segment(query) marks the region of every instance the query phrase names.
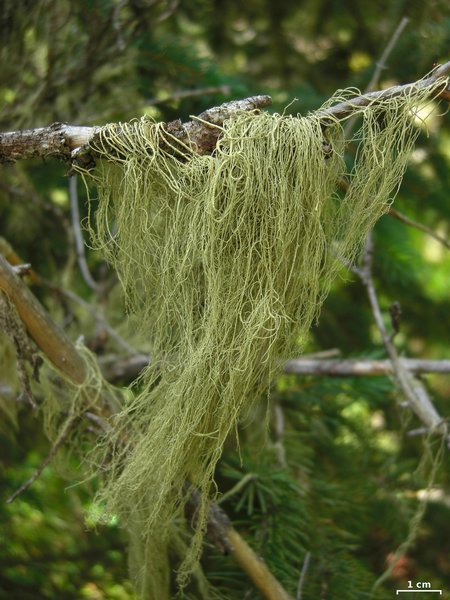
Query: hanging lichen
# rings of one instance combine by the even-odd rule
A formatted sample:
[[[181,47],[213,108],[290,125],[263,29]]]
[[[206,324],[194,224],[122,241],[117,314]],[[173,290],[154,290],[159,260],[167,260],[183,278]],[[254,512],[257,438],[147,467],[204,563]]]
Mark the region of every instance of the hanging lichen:
[[[55,371],[54,367],[44,356],[45,364],[41,370],[39,390],[42,397],[39,409],[42,416],[44,431],[47,436],[54,445],[59,445],[63,439],[65,453],[57,453],[52,463],[62,475],[71,475],[69,456],[73,453],[83,461],[78,477],[90,477],[96,470],[95,457],[88,455],[95,432],[101,433],[102,428],[108,427],[102,417],[103,412],[110,415],[112,406],[119,407],[121,400],[119,391],[103,379],[97,360],[81,339],[76,344],[76,349],[83,359],[86,369],[86,378],[82,383],[77,385],[67,378],[63,373]],[[88,419],[92,415],[92,422]]]
[[[242,113],[225,122],[216,150],[211,156],[199,156],[173,141],[161,125],[146,119],[126,125],[105,127],[99,135],[94,149],[101,159],[93,176],[99,192],[99,207],[96,215],[97,241],[121,277],[131,311],[138,315],[143,335],[151,341],[152,360],[139,381],[140,391],[113,421],[113,427],[104,442],[108,458],[109,475],[101,497],[110,513],[118,513],[138,537],[141,549],[134,571],[141,574],[154,567],[175,517],[182,514],[187,482],[199,489],[201,499],[192,544],[178,575],[181,583],[194,566],[200,552],[209,499],[214,495],[213,473],[227,435],[235,428],[240,414],[267,391],[281,361],[299,352],[341,262],[353,262],[368,231],[388,208],[396,192],[418,132],[411,115],[433,90],[416,88],[406,96],[382,100],[357,110],[363,124],[353,140],[356,150],[353,169],[348,174],[343,155],[347,145],[341,125],[315,113],[302,117]],[[343,195],[336,184],[347,177],[348,191]],[[331,99],[328,105],[342,99],[342,94]],[[153,550],[151,540],[157,540],[158,550]]]

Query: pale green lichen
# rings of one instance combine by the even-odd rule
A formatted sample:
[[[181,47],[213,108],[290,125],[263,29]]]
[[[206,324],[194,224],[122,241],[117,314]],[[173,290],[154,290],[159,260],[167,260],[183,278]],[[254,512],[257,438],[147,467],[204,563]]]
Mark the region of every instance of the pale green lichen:
[[[214,471],[227,435],[235,428],[240,414],[267,391],[281,360],[299,352],[342,261],[354,261],[369,230],[390,205],[399,185],[418,132],[411,115],[433,90],[416,88],[406,96],[382,100],[356,111],[363,124],[352,141],[356,152],[353,169],[348,174],[343,155],[348,143],[339,122],[324,123],[318,112],[304,117],[243,113],[225,122],[217,148],[211,156],[199,156],[187,150],[183,156],[167,152],[168,145],[176,145],[161,125],[147,119],[102,129],[94,148],[101,159],[93,176],[100,197],[96,217],[96,242],[116,268],[125,290],[131,312],[138,314],[143,336],[150,340],[152,361],[139,380],[139,392],[114,420],[111,432],[106,437],[109,475],[101,495],[109,513],[118,513],[134,533],[135,573],[159,572],[158,561],[175,517],[181,515],[185,501],[183,488],[187,480],[200,491],[201,500],[190,549],[178,573],[181,584],[194,568],[200,552],[210,498],[215,496]],[[345,177],[349,184],[345,195],[337,191],[337,183]],[[340,101],[342,94],[328,103]]]

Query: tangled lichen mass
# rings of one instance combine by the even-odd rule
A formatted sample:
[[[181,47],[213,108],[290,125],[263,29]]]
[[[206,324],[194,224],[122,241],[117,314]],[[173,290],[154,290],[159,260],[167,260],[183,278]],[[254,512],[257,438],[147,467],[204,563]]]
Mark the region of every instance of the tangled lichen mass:
[[[138,315],[144,337],[151,341],[152,362],[140,378],[139,393],[123,409],[103,443],[110,448],[107,482],[101,494],[109,512],[118,513],[146,550],[134,554],[144,563],[133,570],[143,590],[162,555],[161,545],[167,538],[174,519],[184,508],[183,486],[187,480],[199,490],[203,500],[199,508],[190,550],[179,570],[180,582],[193,569],[199,556],[210,498],[216,494],[212,477],[226,437],[236,427],[239,415],[268,390],[280,360],[299,352],[342,261],[354,261],[369,230],[390,205],[401,180],[418,131],[411,114],[434,90],[418,88],[406,96],[386,99],[357,110],[362,124],[352,141],[355,152],[354,164],[349,173],[343,156],[348,143],[339,122],[324,124],[316,113],[303,117],[242,113],[225,122],[217,148],[211,156],[199,156],[192,152],[168,152],[177,146],[161,125],[146,118],[126,125],[110,125],[101,130],[94,148],[100,159],[93,175],[99,193],[99,207],[95,217],[96,242],[117,270],[125,290],[130,310]],[[337,192],[337,182],[344,177],[349,183],[344,197]],[[152,555],[151,540],[158,539],[158,556]],[[123,444],[123,431],[132,432],[132,441]],[[327,104],[341,100],[342,92]]]

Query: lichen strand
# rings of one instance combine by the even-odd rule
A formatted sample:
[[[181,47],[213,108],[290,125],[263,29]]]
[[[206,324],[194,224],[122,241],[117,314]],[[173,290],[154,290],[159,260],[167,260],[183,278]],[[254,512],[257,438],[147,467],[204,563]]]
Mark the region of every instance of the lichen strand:
[[[352,140],[357,150],[353,168],[347,173],[343,155],[347,143],[340,122],[328,124],[325,130],[318,114],[296,117],[242,112],[224,123],[216,150],[209,156],[199,156],[185,147],[181,161],[168,147],[179,147],[161,125],[146,119],[119,126],[106,126],[100,133],[94,149],[101,159],[93,176],[99,195],[95,239],[119,273],[131,311],[139,315],[143,335],[152,341],[152,362],[139,381],[139,392],[114,420],[114,427],[103,442],[108,451],[109,475],[101,495],[109,513],[118,514],[150,549],[139,553],[148,564],[133,570],[140,573],[159,557],[151,549],[151,539],[163,542],[176,515],[181,515],[185,501],[182,488],[187,480],[197,487],[201,498],[190,549],[178,573],[181,584],[199,559],[209,500],[215,493],[213,474],[225,440],[244,410],[266,393],[281,360],[299,352],[341,262],[353,262],[368,231],[388,208],[401,181],[418,130],[411,115],[433,92],[432,88],[413,90],[408,96],[378,101],[357,111],[363,125]],[[337,181],[346,176],[350,186],[344,198],[337,195]],[[350,98],[351,94],[342,91],[327,104]],[[129,444],[119,443],[124,431],[133,432]],[[332,149],[324,154],[324,141]]]

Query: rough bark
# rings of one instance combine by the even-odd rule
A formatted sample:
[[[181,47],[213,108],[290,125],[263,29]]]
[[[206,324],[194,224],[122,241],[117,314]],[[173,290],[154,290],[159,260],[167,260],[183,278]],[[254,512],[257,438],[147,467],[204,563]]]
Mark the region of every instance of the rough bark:
[[[0,133],[0,163],[13,162],[17,160],[52,156],[67,161],[74,159],[88,161],[82,157],[85,151],[80,149],[94,139],[99,127],[83,127],[73,126],[61,123],[55,123],[47,127],[18,131]],[[166,127],[167,131],[183,144],[190,145],[194,151],[200,154],[207,154],[213,151],[221,131],[216,127],[209,127],[208,123],[219,126],[223,125],[224,121],[237,112],[257,110],[269,106],[272,101],[270,96],[261,95],[225,103],[218,107],[214,107],[203,112],[186,123],[177,120],[167,123]]]

